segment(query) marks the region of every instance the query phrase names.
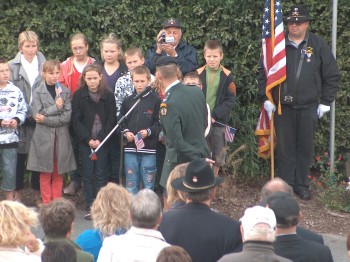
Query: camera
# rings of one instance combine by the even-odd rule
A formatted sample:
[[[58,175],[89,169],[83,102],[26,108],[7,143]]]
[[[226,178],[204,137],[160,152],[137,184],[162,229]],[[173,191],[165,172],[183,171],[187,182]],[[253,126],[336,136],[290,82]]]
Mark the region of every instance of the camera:
[[[167,37],[166,36],[165,32],[161,34],[161,38],[160,43],[163,44],[167,44],[174,43],[175,41],[174,37],[173,36]]]

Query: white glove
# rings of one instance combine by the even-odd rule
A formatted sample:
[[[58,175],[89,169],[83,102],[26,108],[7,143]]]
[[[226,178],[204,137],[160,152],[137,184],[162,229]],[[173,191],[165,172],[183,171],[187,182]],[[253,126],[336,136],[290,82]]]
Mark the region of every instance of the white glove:
[[[319,118],[323,118],[321,117],[326,113],[330,111],[330,106],[325,105],[321,104],[319,104],[318,107],[317,112],[317,116],[318,114]]]
[[[264,103],[264,108],[265,110],[268,114],[270,121],[272,117],[272,113],[276,110],[276,106],[268,100],[267,99]]]

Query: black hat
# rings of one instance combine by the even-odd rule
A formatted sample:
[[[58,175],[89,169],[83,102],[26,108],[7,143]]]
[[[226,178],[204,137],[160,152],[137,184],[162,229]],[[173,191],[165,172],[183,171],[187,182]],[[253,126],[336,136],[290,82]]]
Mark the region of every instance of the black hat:
[[[294,5],[296,6],[292,6],[290,11],[286,17],[285,16],[285,21],[288,22],[301,22],[314,20],[309,16],[309,13],[306,7],[307,6],[301,5]]]
[[[181,28],[181,24],[180,20],[179,20],[175,18],[171,18],[166,20],[163,22],[163,29],[165,29],[169,27],[176,27]]]
[[[162,56],[156,59],[155,64],[156,67],[159,67],[172,64],[176,64],[177,66],[177,62],[176,59],[170,56],[165,55],[163,56]]]
[[[176,189],[185,192],[201,192],[214,187],[218,185],[223,181],[223,177],[215,177],[211,167],[209,163],[204,159],[198,159],[190,162],[186,169],[185,176],[176,179],[172,181],[171,185]]]
[[[298,225],[299,207],[297,200],[289,193],[285,192],[273,192],[267,199],[267,203],[268,207],[274,211],[276,217],[277,223],[277,228],[288,228]]]

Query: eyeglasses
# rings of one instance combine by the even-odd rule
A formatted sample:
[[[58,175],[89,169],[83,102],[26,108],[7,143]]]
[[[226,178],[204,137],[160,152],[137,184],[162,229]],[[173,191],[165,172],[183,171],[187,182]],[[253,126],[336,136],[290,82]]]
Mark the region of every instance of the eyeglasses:
[[[299,26],[305,23],[305,21],[293,21],[295,22],[291,21],[287,23],[289,24],[287,25],[291,25],[296,24],[294,25]]]

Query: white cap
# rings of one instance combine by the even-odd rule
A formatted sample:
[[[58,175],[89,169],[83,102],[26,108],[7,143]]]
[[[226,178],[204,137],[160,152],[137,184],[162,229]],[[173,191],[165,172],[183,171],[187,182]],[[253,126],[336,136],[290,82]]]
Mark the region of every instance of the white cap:
[[[246,209],[244,215],[240,220],[242,224],[244,230],[250,230],[254,228],[254,226],[260,223],[268,224],[272,230],[276,227],[276,218],[274,213],[272,209],[266,207],[258,206],[254,206],[254,207]]]

